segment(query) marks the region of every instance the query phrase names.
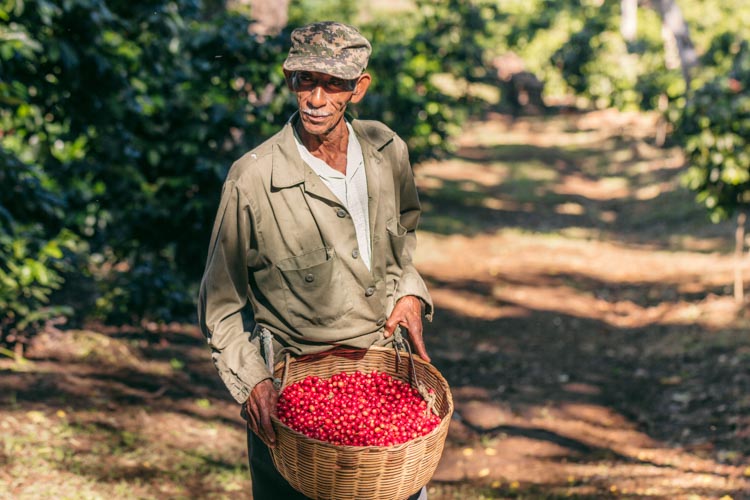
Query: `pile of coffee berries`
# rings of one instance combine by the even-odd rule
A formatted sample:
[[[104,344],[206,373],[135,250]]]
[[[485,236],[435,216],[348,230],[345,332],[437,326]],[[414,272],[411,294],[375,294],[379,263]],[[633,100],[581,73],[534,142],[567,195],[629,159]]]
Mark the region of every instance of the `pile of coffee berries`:
[[[309,437],[339,445],[362,446],[391,446],[406,442],[429,433],[439,425],[441,419],[430,410],[425,400],[409,384],[394,378],[386,373],[374,371],[366,374],[358,371],[351,373],[338,373],[326,380],[312,375],[286,387],[280,395],[277,408],[278,418],[289,427]]]

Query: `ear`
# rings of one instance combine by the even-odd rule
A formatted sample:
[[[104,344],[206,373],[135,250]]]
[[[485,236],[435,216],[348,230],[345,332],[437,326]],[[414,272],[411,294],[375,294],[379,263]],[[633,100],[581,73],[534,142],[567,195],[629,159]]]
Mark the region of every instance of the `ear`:
[[[367,73],[363,73],[359,78],[356,86],[353,92],[351,100],[352,103],[357,103],[361,101],[364,97],[370,85],[371,81],[371,76]]]

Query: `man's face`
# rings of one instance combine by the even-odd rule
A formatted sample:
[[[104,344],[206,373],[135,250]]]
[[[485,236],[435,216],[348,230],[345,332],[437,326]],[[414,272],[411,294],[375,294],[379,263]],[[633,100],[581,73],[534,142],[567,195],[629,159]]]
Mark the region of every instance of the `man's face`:
[[[359,102],[364,95],[369,84],[369,75],[365,74],[354,80],[344,80],[334,76],[318,72],[296,71],[287,75],[287,79],[290,89],[296,94],[300,113],[300,120],[306,132],[316,136],[326,136],[340,124],[349,102]]]

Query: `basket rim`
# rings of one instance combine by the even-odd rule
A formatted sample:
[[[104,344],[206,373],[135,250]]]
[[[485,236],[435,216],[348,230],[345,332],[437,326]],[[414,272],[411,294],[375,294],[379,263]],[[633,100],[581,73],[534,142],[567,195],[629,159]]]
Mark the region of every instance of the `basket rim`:
[[[429,433],[399,444],[389,446],[369,445],[358,446],[348,445],[341,445],[313,438],[293,429],[284,423],[274,414],[271,415],[271,420],[274,425],[278,425],[298,438],[307,440],[321,446],[329,447],[339,450],[361,451],[374,450],[381,451],[386,450],[391,451],[395,451],[418,442],[432,438],[434,434],[442,432],[442,428],[451,420],[454,410],[454,404],[450,387],[447,381],[436,367],[430,363],[422,359],[417,354],[412,354],[406,351],[398,351],[398,353],[404,356],[411,356],[415,362],[425,365],[425,368],[432,369],[439,378],[445,389],[445,394],[448,404],[448,408],[445,415],[441,419],[440,423]],[[377,346],[373,346],[368,349],[363,349],[363,351],[379,351],[385,353],[397,353],[396,349]],[[274,367],[274,373],[284,367],[285,361],[281,360]],[[300,362],[297,358],[292,357],[289,363]],[[279,388],[279,393],[285,389],[289,384]]]
[[[351,348],[352,351],[362,351],[366,355],[370,352],[380,352],[386,354],[394,354],[398,353],[399,355],[412,358],[416,363],[421,364],[435,371],[445,383],[447,391],[450,394],[450,387],[442,373],[431,363],[423,359],[417,354],[402,350],[398,350],[392,347],[376,346],[372,346],[368,348]],[[286,361],[282,359],[274,364],[273,369],[274,374],[285,366]],[[298,357],[291,355],[289,363],[308,362],[304,357]],[[322,354],[329,352],[324,350]],[[336,355],[334,351],[331,355]],[[283,390],[284,386],[280,388]]]

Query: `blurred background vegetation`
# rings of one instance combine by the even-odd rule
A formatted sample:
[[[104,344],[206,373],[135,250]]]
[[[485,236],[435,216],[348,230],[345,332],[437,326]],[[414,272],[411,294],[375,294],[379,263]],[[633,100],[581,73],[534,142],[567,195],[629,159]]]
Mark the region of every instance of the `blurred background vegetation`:
[[[750,200],[750,51],[744,37],[750,22],[750,9],[743,0],[712,2],[701,0],[653,0],[610,2],[602,0],[427,0],[375,2],[362,6],[353,0],[246,1],[154,0],[127,2],[120,0],[0,0],[0,225],[0,344],[21,346],[49,321],[78,324],[91,318],[113,323],[193,321],[194,304],[221,185],[232,161],[279,129],[295,107],[280,72],[292,28],[314,20],[333,19],[356,24],[374,44],[370,70],[375,80],[367,99],[352,113],[386,122],[409,142],[413,162],[447,153],[462,124],[487,112],[552,113],[567,109],[615,107],[663,112],[665,131],[659,142],[675,141],[684,146],[689,163],[684,179],[716,221],[743,212]]]

